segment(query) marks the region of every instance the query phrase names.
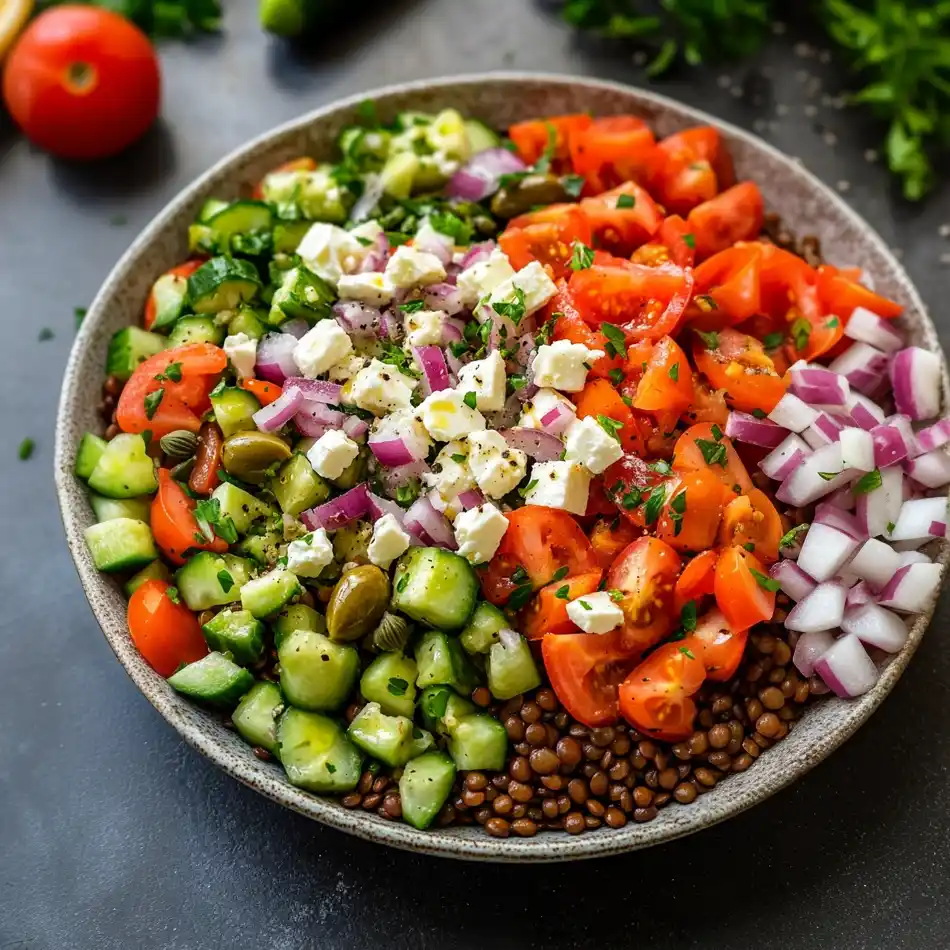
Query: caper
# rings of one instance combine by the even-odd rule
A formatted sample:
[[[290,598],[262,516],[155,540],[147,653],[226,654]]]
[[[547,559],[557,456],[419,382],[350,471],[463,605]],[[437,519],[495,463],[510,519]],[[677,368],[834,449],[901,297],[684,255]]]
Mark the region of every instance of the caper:
[[[335,641],[350,641],[359,639],[374,629],[389,604],[390,587],[387,575],[377,567],[370,565],[360,565],[344,573],[333,589],[326,611],[328,636]]]
[[[227,472],[249,483],[260,484],[270,472],[272,466],[290,457],[291,451],[288,445],[274,434],[254,431],[243,431],[230,436],[224,443],[222,453],[222,464]]]
[[[399,615],[385,611],[371,635],[373,649],[383,652],[394,652],[403,650],[407,644],[411,631],[409,623]]]
[[[509,219],[528,212],[536,206],[552,204],[572,200],[561,182],[555,175],[545,174],[531,174],[518,178],[498,190],[491,202],[491,211],[499,217]]]

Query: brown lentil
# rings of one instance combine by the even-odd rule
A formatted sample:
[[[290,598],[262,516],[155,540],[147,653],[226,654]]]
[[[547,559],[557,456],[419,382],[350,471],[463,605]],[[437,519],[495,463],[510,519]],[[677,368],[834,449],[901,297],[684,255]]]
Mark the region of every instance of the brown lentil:
[[[535,695],[535,701],[540,708],[545,712],[556,712],[559,704],[556,695],[552,689],[548,688],[540,688]]]
[[[599,797],[607,794],[609,783],[607,775],[601,771],[597,771],[589,780],[589,787],[591,794]]]
[[[506,815],[510,813],[514,805],[514,801],[508,794],[501,794],[496,797],[492,803],[492,807],[495,813],[499,815]]]
[[[586,824],[582,815],[578,812],[569,812],[563,819],[564,830],[573,835],[582,834],[586,827]]]
[[[615,829],[625,826],[627,819],[622,810],[612,806],[606,810],[605,817],[605,821],[608,826]]]
[[[643,786],[638,786],[633,791],[633,799],[634,803],[637,808],[646,808],[652,804],[653,800],[653,794],[651,790]]]
[[[728,726],[724,724],[717,724],[710,729],[708,735],[709,745],[715,750],[724,749],[728,744],[731,737],[731,733]]]
[[[495,837],[508,837],[510,827],[509,822],[502,818],[497,817],[487,818],[484,824],[485,830],[491,835]]]
[[[559,761],[555,752],[549,748],[534,749],[530,754],[529,760],[530,766],[536,774],[543,776],[549,775],[557,771],[559,765]]]
[[[658,811],[656,807],[652,806],[644,808],[635,808],[633,814],[634,820],[638,822],[644,822],[652,820],[656,817]]]
[[[509,739],[513,743],[518,743],[524,740],[526,732],[524,722],[516,716],[510,716],[503,722]]]
[[[667,768],[658,774],[658,783],[661,788],[667,790],[672,790],[677,784],[679,780],[679,773],[678,769],[672,768]]]
[[[697,796],[697,788],[691,783],[685,782],[680,784],[674,789],[673,796],[677,802],[684,804],[688,804],[694,801]]]
[[[584,819],[585,827],[592,830],[600,827],[602,823],[601,819],[597,818],[593,816],[585,816]]]
[[[527,743],[532,746],[542,746],[546,744],[548,736],[544,723],[532,723],[525,728],[524,738]]]
[[[556,749],[556,753],[560,761],[562,769],[574,769],[580,761],[582,756],[582,749],[576,738],[568,736],[562,738],[557,742]]]
[[[377,807],[382,800],[382,796],[377,793],[373,793],[364,797],[361,804],[365,810],[371,810]]]
[[[527,724],[536,723],[540,721],[542,717],[542,711],[539,705],[534,702],[525,702],[520,709],[520,718]]]
[[[590,799],[586,802],[585,806],[589,814],[599,818],[604,816],[606,810],[604,805],[596,799]]]
[[[511,824],[511,830],[520,837],[532,837],[537,834],[538,827],[535,821],[528,818],[516,819]]]
[[[492,697],[490,692],[487,687],[482,686],[475,689],[471,695],[472,702],[479,707],[486,708],[492,704]]]
[[[521,783],[529,782],[532,776],[531,767],[526,757],[520,755],[511,760],[508,771],[514,781]]]
[[[572,779],[568,784],[567,790],[570,800],[578,804],[584,804],[589,796],[589,789],[587,783],[579,779]]]

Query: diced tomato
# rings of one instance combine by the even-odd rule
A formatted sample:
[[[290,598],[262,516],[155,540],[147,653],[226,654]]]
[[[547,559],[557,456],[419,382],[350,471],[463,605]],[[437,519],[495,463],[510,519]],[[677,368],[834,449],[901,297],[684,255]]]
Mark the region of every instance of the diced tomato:
[[[717,430],[713,424],[702,423],[692,426],[681,435],[675,445],[672,467],[675,472],[712,471],[727,488],[738,494],[752,490],[753,484],[730,439]]]
[[[196,615],[183,604],[169,597],[170,584],[154,578],[141,584],[129,599],[127,616],[131,639],[148,664],[161,676],[169,677],[180,667],[199,660],[209,652]]]
[[[594,197],[586,198],[581,201],[581,207],[590,221],[594,235],[600,246],[622,257],[627,257],[638,247],[652,238],[660,228],[663,217],[656,203],[647,191],[631,180],[617,187]]]
[[[611,498],[607,496],[602,474],[591,479],[588,497],[588,502],[584,518],[595,518],[601,516],[616,516],[616,508]]]
[[[695,239],[696,259],[702,261],[716,253],[730,247],[739,241],[749,241],[755,239],[761,232],[764,220],[764,203],[759,187],[752,182],[743,182],[728,189],[714,198],[699,205],[689,212],[687,222]]]
[[[769,621],[773,617],[776,595],[762,584],[768,581],[767,571],[763,564],[752,554],[740,547],[732,546],[723,550],[717,563],[714,590],[717,604],[732,628],[736,630],[747,630],[757,623]]]
[[[546,634],[568,634],[581,632],[567,614],[567,606],[569,602],[583,595],[592,593],[597,590],[603,571],[598,571],[578,575],[553,582],[541,588],[531,603],[522,613],[520,619],[520,631],[530,640],[540,639]]]
[[[258,400],[262,407],[268,405],[279,399],[283,392],[282,388],[276,384],[268,381],[251,378],[248,378],[241,381],[241,387],[254,395]]]
[[[645,503],[653,489],[664,481],[664,477],[637,454],[629,452],[620,460],[609,467],[604,474],[604,482],[608,496],[612,498],[621,514],[635,526],[641,528],[646,527]]]
[[[695,241],[686,221],[678,215],[671,215],[665,218],[654,241],[668,248],[671,262],[682,268],[692,267],[695,261]]]
[[[546,119],[518,123],[509,127],[508,134],[515,146],[521,159],[528,165],[535,165],[539,159],[553,147],[551,158],[551,169],[558,174],[570,171],[570,155],[569,140],[571,135],[590,126],[593,120],[587,113],[547,117]]]
[[[614,387],[608,379],[595,378],[589,380],[575,400],[578,418],[605,416],[622,426],[617,433],[621,444],[625,451],[636,451],[644,447],[636,419],[633,412],[624,402],[619,392]]]
[[[655,153],[655,138],[644,121],[633,116],[613,116],[595,119],[586,128],[573,131],[568,140],[574,171],[586,179],[590,194],[598,194],[629,180],[645,183],[651,176]]]
[[[705,668],[707,679],[717,682],[725,682],[733,677],[743,657],[748,636],[748,631],[735,631],[730,625],[721,611],[715,608],[710,610],[699,619],[695,630],[689,638],[690,644],[699,647],[698,654]]]
[[[708,381],[701,375],[693,372],[693,399],[691,404],[683,415],[684,422],[688,425],[704,422],[724,427],[728,418],[729,410],[725,399],[724,390],[715,390],[710,387]]]
[[[847,275],[843,271],[829,265],[822,265],[818,270],[818,295],[825,313],[835,314],[846,320],[857,307],[865,308],[886,319],[897,318],[903,311],[903,306],[872,291]]]
[[[646,369],[641,375],[633,402],[634,408],[649,412],[669,412],[677,416],[691,404],[693,396],[692,378],[687,356],[671,337],[663,337],[652,346]]]
[[[545,220],[533,214],[524,215],[512,222],[499,239],[499,245],[517,271],[533,261],[537,261],[544,265],[554,279],[567,278],[573,273],[571,265],[575,242],[588,245],[592,242],[591,227],[584,213],[575,205],[562,205],[563,211],[556,218]]]
[[[726,546],[733,545],[744,547],[768,565],[778,560],[780,541],[785,531],[783,520],[775,506],[766,494],[756,487],[729,502],[724,514],[718,543]]]
[[[714,545],[719,531],[727,498],[732,498],[732,493],[710,469],[706,468],[683,474],[677,483],[673,482],[667,496],[667,501],[656,526],[656,536],[678,551],[698,553]]]
[[[683,608],[689,601],[700,602],[701,598],[713,595],[714,589],[715,569],[719,553],[717,549],[708,549],[695,557],[686,564],[676,583],[674,591],[674,606],[677,612],[681,612]]]
[[[170,269],[164,276],[170,276],[184,280],[197,270],[204,261],[200,259],[187,261]],[[156,319],[158,305],[153,287],[146,302],[143,322],[146,330],[150,330]]]
[[[184,552],[191,550],[209,550],[218,553],[226,553],[229,544],[216,536],[211,542],[203,535],[193,514],[196,504],[173,478],[168,469],[158,468],[159,488],[150,506],[150,523],[156,544],[173,564],[185,564]]]
[[[310,157],[304,156],[287,161],[273,169],[269,174],[284,173],[288,173],[302,171],[307,172],[315,170],[317,166],[316,161]],[[263,193],[262,182],[259,182],[253,190],[252,197],[256,200],[263,200]]]
[[[562,280],[558,282],[558,293],[548,305],[546,309],[547,319],[555,318],[553,339],[558,340],[565,339],[575,343],[581,343],[590,349],[599,350],[607,354],[593,362],[589,376],[596,378],[607,378],[612,371],[619,370],[623,364],[623,358],[607,347],[608,339],[599,329],[594,329],[580,316],[566,281]]]
[[[692,326],[708,331],[734,325],[761,312],[761,294],[760,281],[762,260],[761,245],[753,243],[737,245],[713,255],[695,269],[695,296],[689,318]]]
[[[731,156],[718,130],[710,126],[698,126],[685,129],[661,140],[658,144],[658,148],[664,160],[657,167],[657,176],[661,178],[675,172],[691,162],[704,161],[709,164],[716,177],[717,191],[725,190],[735,185],[735,175]]]

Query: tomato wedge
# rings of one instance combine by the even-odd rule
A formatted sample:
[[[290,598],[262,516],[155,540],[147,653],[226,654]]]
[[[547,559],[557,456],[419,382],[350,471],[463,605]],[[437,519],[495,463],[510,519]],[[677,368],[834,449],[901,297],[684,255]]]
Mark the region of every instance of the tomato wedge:
[[[532,602],[522,613],[520,619],[520,631],[530,640],[540,639],[546,634],[567,634],[580,632],[579,628],[569,619],[567,612],[567,604],[576,598],[597,591],[603,572],[599,570],[553,582],[540,589]]]
[[[749,241],[755,239],[761,232],[764,220],[764,201],[758,186],[752,182],[743,182],[732,187],[713,198],[700,204],[689,212],[687,222],[695,239],[696,259],[702,261],[720,251],[727,249],[739,241]]]
[[[695,630],[688,639],[699,647],[699,655],[705,668],[708,680],[719,682],[729,681],[735,673],[742,659],[748,637],[748,631],[735,631],[729,624],[721,610],[713,608],[699,619]]]
[[[574,130],[569,138],[570,155],[575,173],[584,176],[590,194],[598,194],[629,180],[645,183],[650,179],[656,155],[654,135],[643,120],[628,114],[594,119],[586,128]]]
[[[241,387],[254,395],[263,407],[275,401],[281,396],[283,391],[281,387],[274,383],[263,380],[249,378],[241,381]]]
[[[668,249],[670,261],[682,268],[692,267],[695,261],[695,242],[686,221],[678,215],[671,215],[665,218],[654,241]]]
[[[590,115],[583,113],[550,117],[518,123],[509,127],[508,134],[515,146],[521,159],[528,165],[533,165],[545,154],[550,153],[552,171],[559,174],[570,170],[570,155],[569,140],[572,135],[590,126],[593,120]]]
[[[148,664],[162,677],[169,677],[180,667],[199,660],[209,652],[196,615],[182,603],[173,600],[167,595],[171,585],[155,578],[141,584],[129,599],[127,615],[131,639]]]
[[[625,451],[637,451],[642,445],[636,420],[632,411],[624,402],[620,394],[607,378],[590,379],[575,400],[578,419],[603,416],[620,424],[621,428],[616,432]]]
[[[761,312],[761,271],[762,261],[761,246],[755,242],[732,247],[713,255],[695,269],[696,297],[689,317],[691,325],[700,329],[708,330],[734,325],[752,317]]]
[[[726,499],[732,497],[732,493],[708,467],[684,474],[668,493],[666,503],[656,526],[656,536],[678,551],[695,553],[704,551],[714,545],[720,529]]]
[[[780,541],[785,531],[783,520],[775,506],[767,495],[757,488],[752,488],[729,503],[724,512],[718,542],[725,546],[733,545],[744,547],[768,565],[778,560]]]
[[[189,550],[208,550],[218,553],[225,553],[228,549],[228,543],[216,536],[213,541],[208,541],[201,531],[193,513],[196,504],[173,478],[168,469],[158,468],[158,490],[151,503],[150,510],[150,523],[156,543],[169,560],[178,565],[184,564],[186,559],[184,553]]]
[[[901,315],[903,307],[899,304],[874,292],[848,276],[842,271],[830,265],[822,265],[818,270],[818,294],[824,312],[835,314],[845,319],[849,317],[855,308],[860,307],[867,309],[886,319],[892,319]]]
[[[769,582],[767,571],[764,566],[756,557],[740,547],[732,546],[723,550],[717,563],[714,590],[717,604],[733,629],[746,630],[758,623],[770,620],[774,612],[776,593],[761,584]]]
[[[718,130],[708,125],[687,129],[663,139],[657,145],[658,157],[653,185],[666,208],[685,214],[698,204],[715,196],[718,191],[727,189],[736,183],[731,156],[723,144]]]
[[[633,402],[634,408],[649,412],[667,412],[678,415],[691,404],[693,397],[692,377],[687,356],[671,337],[662,337],[652,348],[646,367],[641,376]]]
[[[681,612],[684,606],[690,601],[699,602],[702,597],[712,595],[714,590],[715,569],[719,554],[718,550],[709,549],[696,556],[686,564],[676,583],[674,591],[674,606],[677,612]]]
[[[204,261],[200,259],[187,261],[170,269],[163,276],[171,276],[182,282],[182,289],[184,289],[184,282]],[[155,295],[154,284],[146,303],[143,322],[146,330],[151,329],[157,316],[158,304]]]
[[[649,240],[659,230],[663,217],[656,203],[647,191],[632,181],[628,181],[615,188],[593,197],[583,199],[580,206],[588,218],[600,246],[622,257],[627,257],[638,247]]]
[[[705,469],[715,474],[724,485],[736,494],[746,493],[754,488],[753,484],[730,439],[708,423],[701,423],[691,427],[679,437],[675,446],[672,467],[675,472],[691,472]],[[724,453],[718,449],[717,444],[725,447]]]
[[[533,261],[538,261],[548,270],[554,279],[567,278],[573,273],[571,265],[575,241],[588,246],[591,242],[591,228],[586,216],[576,205],[563,205],[558,207],[563,209],[555,218],[545,216],[549,209],[539,213],[524,215],[514,220],[499,238],[499,244],[515,269],[519,270]]]
[[[596,522],[590,532],[590,542],[601,566],[605,569],[611,565],[619,553],[635,540],[639,536],[637,530],[627,520],[616,517],[616,508],[611,504],[611,512],[615,515],[611,520],[601,519]]]
[[[558,281],[558,293],[549,304],[547,309],[548,319],[555,319],[553,338],[557,340],[566,339],[574,343],[580,343],[591,349],[603,351],[606,355],[595,360],[588,376],[596,378],[607,378],[612,371],[620,369],[623,363],[623,357],[608,351],[607,338],[599,328],[593,329],[582,317],[578,311],[566,281]]]
[[[701,374],[693,373],[693,400],[690,406],[683,415],[684,422],[688,425],[695,423],[704,423],[717,424],[721,429],[725,427],[729,413],[725,398],[725,390],[715,390],[711,388],[707,380]]]
[[[630,452],[607,469],[604,474],[605,489],[609,497],[613,500],[621,514],[636,527],[642,528],[646,527],[645,503],[654,488],[664,482],[664,477],[637,454]]]

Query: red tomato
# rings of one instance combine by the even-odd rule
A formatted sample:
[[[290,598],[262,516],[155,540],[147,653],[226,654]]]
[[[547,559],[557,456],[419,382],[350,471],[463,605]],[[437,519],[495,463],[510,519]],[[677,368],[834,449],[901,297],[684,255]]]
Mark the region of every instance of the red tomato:
[[[587,508],[583,518],[595,518],[599,516],[616,516],[616,508],[611,498],[607,495],[602,475],[591,478]]]
[[[654,185],[662,202],[667,208],[685,214],[698,204],[712,198],[720,191],[730,187],[736,182],[731,159],[717,129],[706,126],[687,129],[661,140],[657,145],[658,157],[655,172]]]
[[[285,162],[273,169],[269,174],[295,172],[302,171],[307,172],[315,170],[317,166],[316,161],[310,157],[304,156]],[[259,182],[255,187],[252,193],[252,197],[256,200],[262,200],[264,196],[263,193],[263,183]]]
[[[608,353],[606,336],[599,330],[592,329],[578,313],[569,289],[565,281],[560,281],[558,293],[548,306],[548,313],[555,317],[553,339],[558,340],[565,339],[608,354],[594,361],[589,376],[596,378],[607,378],[612,371],[620,369],[624,359],[614,353]]]
[[[516,147],[519,155],[526,164],[533,165],[554,145],[551,159],[551,168],[556,174],[570,171],[570,157],[569,140],[572,134],[588,127],[592,121],[591,115],[584,113],[548,117],[544,119],[527,121],[513,125],[508,129],[509,136]]]
[[[612,520],[599,519],[591,529],[590,538],[591,544],[601,566],[605,569],[609,567],[619,554],[638,537],[638,531],[625,519],[616,518],[616,508],[611,504],[611,513],[615,515]]]
[[[677,618],[673,606],[673,591],[681,566],[680,557],[669,545],[655,538],[645,536],[636,540],[621,553],[608,572],[606,589],[621,591],[623,598],[618,602],[626,617],[620,631],[622,646],[631,653],[638,655],[661,640],[671,632]]]
[[[592,728],[612,724],[618,720],[618,687],[630,669],[631,663],[617,633],[613,632],[605,635],[587,634],[547,635],[542,640],[542,654],[546,672],[559,701],[573,718]]]
[[[659,229],[662,222],[662,215],[656,203],[647,191],[631,180],[610,191],[581,201],[581,208],[587,216],[600,246],[622,256],[628,256],[638,247],[650,239]]]
[[[131,639],[148,664],[163,677],[169,677],[180,667],[199,660],[209,652],[196,616],[183,604],[172,601],[167,594],[170,585],[158,579],[147,581],[137,588],[129,599],[127,616]]]
[[[723,550],[717,563],[715,581],[715,595],[717,604],[733,629],[746,630],[758,623],[770,620],[774,612],[776,594],[762,586],[762,581],[768,581],[767,569],[757,558],[742,548],[733,546]]]
[[[818,270],[818,292],[824,312],[835,314],[843,318],[848,318],[856,307],[862,307],[884,318],[896,318],[904,311],[901,305],[870,290],[838,269],[828,265],[822,265]]]
[[[689,472],[707,470],[715,474],[726,487],[738,494],[752,490],[753,484],[730,439],[714,429],[714,424],[701,423],[692,426],[680,436],[675,445],[672,467],[675,472]],[[725,458],[716,448],[717,443],[725,446]],[[707,454],[715,458],[710,462],[705,461]]]
[[[620,424],[620,428],[617,434],[625,451],[636,451],[642,447],[639,430],[633,413],[609,380],[601,378],[588,380],[584,388],[577,396],[575,403],[578,419],[603,416]]]
[[[198,259],[187,261],[167,271],[164,276],[171,276],[176,278],[176,283],[180,281],[183,290],[186,279],[203,264],[203,260]],[[147,300],[144,313],[144,325],[147,330],[151,328],[155,321],[157,313],[157,304],[153,287]]]
[[[193,514],[196,504],[173,478],[167,469],[159,468],[158,473],[159,488],[150,506],[150,521],[155,542],[169,560],[178,565],[185,564],[184,552],[190,550],[208,550],[221,553],[228,551],[228,544],[217,536],[210,543],[203,535]]]
[[[696,423],[706,423],[715,424],[722,428],[726,425],[729,411],[725,398],[725,390],[715,390],[710,387],[706,379],[701,374],[693,373],[693,400],[690,406],[683,415],[684,422],[688,425]]]
[[[695,261],[695,254],[694,239],[690,232],[687,222],[678,215],[672,215],[665,218],[656,237],[656,241],[668,249],[670,258],[674,264],[683,268],[692,267]]]
[[[263,407],[274,402],[281,396],[283,392],[282,388],[275,383],[251,378],[241,380],[241,387],[254,395]]]
[[[487,599],[495,605],[504,605],[516,587],[529,581],[535,590],[549,583],[559,569],[568,568],[565,578],[599,570],[596,557],[582,529],[571,515],[561,510],[531,505],[527,505],[508,514],[509,527],[493,559],[479,571],[482,589]]]
[[[533,601],[523,612],[520,619],[520,630],[530,640],[540,639],[546,634],[567,634],[580,632],[567,613],[567,605],[573,599],[597,591],[603,572],[599,570],[553,582],[541,588]]]
[[[678,415],[691,404],[693,396],[692,379],[688,359],[676,342],[669,337],[662,337],[652,348],[646,367],[639,381],[633,403],[634,408],[649,412],[671,412]]]
[[[681,612],[684,606],[690,601],[699,602],[702,597],[712,595],[714,591],[715,568],[719,554],[718,550],[711,549],[703,552],[695,557],[686,564],[677,581],[674,592],[674,605],[677,612]]]
[[[696,258],[700,261],[732,246],[738,241],[754,240],[761,232],[764,219],[764,201],[757,185],[752,182],[744,182],[730,188],[716,197],[699,205],[689,212],[687,221],[695,240]]]
[[[644,504],[650,493],[656,486],[663,482],[664,478],[642,458],[633,453],[628,453],[620,460],[609,467],[604,474],[604,482],[608,496],[612,498],[620,511],[631,523],[640,528],[646,527]]]
[[[666,504],[656,526],[656,536],[678,551],[699,553],[715,544],[722,519],[725,500],[733,495],[723,484],[718,476],[707,468],[684,474],[678,482],[672,481],[672,490],[668,491]]]
[[[783,520],[775,506],[766,494],[757,488],[751,488],[747,493],[733,499],[725,509],[718,542],[725,546],[735,545],[744,547],[767,564],[771,564],[778,560],[780,541],[785,532]]]
[[[699,689],[705,678],[705,669],[702,661],[697,655],[690,638],[680,641],[663,645],[635,668],[621,685],[619,691],[620,712],[627,721],[642,733],[661,740],[675,742],[688,738],[692,733],[697,706],[690,697]]]
[[[690,325],[706,330],[730,326],[752,317],[761,312],[761,245],[754,243],[733,246],[712,256],[696,268],[694,304],[690,312]]]
[[[633,116],[614,116],[595,119],[586,128],[575,130],[569,137],[570,153],[575,173],[585,176],[591,194],[596,194],[630,180],[644,182],[649,179],[655,156],[655,138],[644,121]]]
[[[698,654],[704,665],[708,679],[717,682],[728,681],[734,675],[743,656],[748,636],[748,631],[735,631],[730,625],[721,611],[713,608],[699,619],[695,630],[688,639],[690,643],[699,647]]]
[[[145,34],[127,19],[108,10],[89,6],[67,5],[44,11],[30,24],[18,40],[7,61],[3,76],[3,96],[11,115],[32,143],[63,158],[87,160],[109,156],[121,151],[142,136],[159,114],[160,76],[157,55]]]
[[[538,261],[547,268],[554,279],[567,278],[573,273],[571,265],[575,241],[588,246],[592,239],[590,225],[586,217],[576,205],[564,205],[561,213],[552,220],[544,220],[531,214],[521,216],[513,221],[499,239],[499,244],[517,271],[533,261]]]

